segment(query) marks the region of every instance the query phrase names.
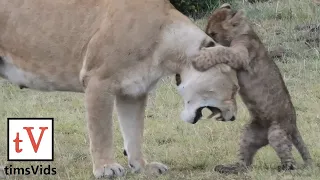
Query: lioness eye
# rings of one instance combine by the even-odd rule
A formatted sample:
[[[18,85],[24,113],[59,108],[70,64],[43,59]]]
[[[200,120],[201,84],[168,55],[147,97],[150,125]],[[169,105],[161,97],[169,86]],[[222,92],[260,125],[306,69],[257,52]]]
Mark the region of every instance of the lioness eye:
[[[180,74],[176,74],[175,77],[177,87],[178,86],[181,84],[181,78]]]
[[[205,46],[208,47],[214,47],[215,45],[216,44],[212,41],[211,41]]]

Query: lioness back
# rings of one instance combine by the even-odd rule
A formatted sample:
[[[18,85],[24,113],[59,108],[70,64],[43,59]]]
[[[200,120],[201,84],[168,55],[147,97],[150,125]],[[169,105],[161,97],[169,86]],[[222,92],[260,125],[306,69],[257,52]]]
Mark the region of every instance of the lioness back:
[[[137,59],[142,60],[152,52],[161,33],[162,28],[166,22],[166,18],[171,8],[166,8],[163,6],[171,6],[171,3],[148,0],[133,1],[129,0],[76,0],[66,1],[60,0],[56,1],[46,0],[9,0],[11,1],[0,1],[0,54],[5,64],[4,69],[13,69],[9,72],[8,70],[0,72],[0,75],[8,78],[13,82],[32,88],[46,90],[62,90],[83,91],[83,87],[79,79],[79,74],[84,62],[85,56],[95,53],[96,59],[102,57],[108,61],[110,65],[104,70],[111,75],[129,63],[136,63]],[[104,35],[99,37],[101,44],[92,44],[92,42],[101,31]],[[102,62],[93,61],[85,65],[89,68],[102,63]],[[12,71],[17,72],[22,72],[25,76],[12,76]],[[147,26],[151,19],[153,26]],[[141,8],[141,6],[148,6],[148,8]]]

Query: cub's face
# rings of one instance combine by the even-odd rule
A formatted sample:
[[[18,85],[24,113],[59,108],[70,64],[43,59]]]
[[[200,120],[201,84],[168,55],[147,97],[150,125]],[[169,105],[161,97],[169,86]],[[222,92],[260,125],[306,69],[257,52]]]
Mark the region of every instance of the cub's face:
[[[187,122],[194,124],[202,117],[201,109],[206,108],[212,111],[212,115],[220,113],[220,117],[217,118],[217,120],[224,121],[231,121],[235,120],[236,115],[237,111],[236,96],[238,89],[238,82],[236,72],[228,66],[224,64],[220,64],[204,72],[200,72],[196,70],[191,67],[184,70],[180,75],[176,75],[176,79],[178,87],[178,92],[182,97],[184,101],[184,109],[181,115],[181,119]]]
[[[245,16],[243,11],[237,11],[231,10],[231,6],[227,4],[227,5],[224,4],[219,8],[214,11],[210,17],[206,28],[206,33],[217,42],[222,45],[225,46],[230,46],[231,41],[237,36],[241,34],[246,30],[247,30],[247,25],[245,21]]]

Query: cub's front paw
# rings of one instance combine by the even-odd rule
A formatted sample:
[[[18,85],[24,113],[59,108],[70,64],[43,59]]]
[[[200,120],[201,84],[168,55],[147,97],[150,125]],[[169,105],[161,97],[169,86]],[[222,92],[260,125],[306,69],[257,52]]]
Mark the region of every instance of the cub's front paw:
[[[194,68],[195,69],[198,71],[203,72],[209,69],[210,66],[209,66],[207,62],[202,62],[205,61],[203,56],[199,55],[201,56],[196,59],[197,60],[192,61],[192,65]]]
[[[247,168],[243,165],[239,163],[234,163],[236,164],[222,165],[217,165],[214,169],[214,171],[224,174],[236,174],[243,173],[247,171]]]
[[[95,169],[93,173],[94,173],[95,178],[99,179],[100,178],[107,178],[120,177],[124,175],[125,173],[125,169],[120,165],[116,163],[111,163],[113,164],[107,164],[102,167],[98,168]]]

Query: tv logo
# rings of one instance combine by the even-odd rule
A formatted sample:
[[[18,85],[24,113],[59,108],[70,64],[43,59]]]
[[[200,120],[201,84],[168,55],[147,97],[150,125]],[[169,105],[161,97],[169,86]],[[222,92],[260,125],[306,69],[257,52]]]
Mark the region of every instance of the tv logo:
[[[54,127],[53,122],[53,118],[8,118],[7,131],[8,135],[7,136],[8,157],[8,161],[53,161],[54,157],[53,152],[54,154],[53,141],[54,143],[53,136],[53,129]]]

